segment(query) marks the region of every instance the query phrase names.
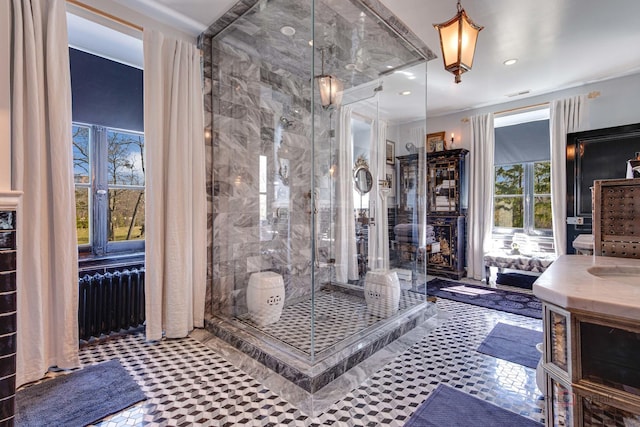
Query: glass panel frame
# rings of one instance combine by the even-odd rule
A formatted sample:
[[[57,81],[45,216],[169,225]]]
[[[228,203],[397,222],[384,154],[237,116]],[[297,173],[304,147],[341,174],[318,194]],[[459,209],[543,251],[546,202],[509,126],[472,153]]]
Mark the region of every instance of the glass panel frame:
[[[264,334],[266,340],[279,338],[273,332],[278,325],[259,325],[252,321],[247,301],[250,278],[256,273],[268,271],[281,275],[287,288],[285,310],[301,301],[311,305],[297,319],[305,322],[298,328],[305,336],[304,349],[297,349],[291,342],[292,351],[314,361],[351,338],[339,342],[324,340],[337,332],[330,311],[338,305],[323,301],[335,283],[336,253],[336,176],[339,109],[322,107],[315,78],[321,74],[333,74],[347,85],[347,89],[362,88],[372,100],[370,113],[373,118],[379,118],[376,89],[390,68],[403,69],[412,65],[420,55],[385,27],[393,45],[402,45],[406,52],[395,56],[386,49],[369,58],[365,46],[378,47],[379,33],[371,31],[384,24],[360,3],[347,1],[336,2],[313,0],[309,2],[268,2],[251,9],[212,38],[212,94],[214,108],[211,133],[219,139],[213,145],[213,270],[218,272],[213,279],[213,309],[216,315],[247,330]],[[277,17],[284,14],[304,17],[291,36],[282,33]],[[266,189],[261,185],[260,156],[266,157]],[[369,199],[379,198],[377,166]],[[366,313],[366,307],[361,300],[358,309],[350,309],[344,316]],[[358,42],[358,46],[348,49],[338,44]],[[379,157],[377,150],[371,150],[370,156]],[[342,285],[361,286],[358,282]],[[382,221],[380,212],[375,221]],[[366,333],[366,328],[355,335]]]

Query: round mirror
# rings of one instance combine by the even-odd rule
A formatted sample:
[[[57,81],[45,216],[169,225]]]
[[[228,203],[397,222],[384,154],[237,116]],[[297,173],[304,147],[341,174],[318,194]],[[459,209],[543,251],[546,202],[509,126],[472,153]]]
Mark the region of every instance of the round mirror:
[[[360,166],[355,169],[354,174],[354,178],[356,189],[362,196],[370,191],[372,187],[373,181],[372,175],[369,170],[367,166]]]

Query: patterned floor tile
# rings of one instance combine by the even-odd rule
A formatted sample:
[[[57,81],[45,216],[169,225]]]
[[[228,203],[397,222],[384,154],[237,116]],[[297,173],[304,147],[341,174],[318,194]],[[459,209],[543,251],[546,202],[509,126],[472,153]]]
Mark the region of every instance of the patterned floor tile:
[[[153,425],[170,426],[193,425],[230,426],[237,425],[260,426],[401,426],[439,384],[444,383],[536,421],[544,419],[542,394],[535,387],[535,370],[477,352],[476,348],[499,321],[541,331],[540,320],[492,310],[439,298],[437,304],[445,322],[345,396],[336,396],[336,402],[318,416],[310,417],[242,371],[213,350],[190,338],[147,343],[142,334],[126,336],[82,348],[81,353],[82,364],[89,365],[117,357],[146,394],[148,399],[97,424],[101,426]]]
[[[317,293],[314,301],[316,314],[314,324],[314,351],[320,352],[385,319],[367,310],[367,305],[362,297],[338,291],[323,290]],[[262,326],[257,325],[250,320],[247,314],[237,319],[267,335],[307,354],[311,354],[311,344],[309,331],[311,330],[311,300],[307,299],[284,308],[279,321],[273,324]],[[400,295],[399,302],[399,312],[404,311],[421,303],[424,299],[419,293],[403,290]]]

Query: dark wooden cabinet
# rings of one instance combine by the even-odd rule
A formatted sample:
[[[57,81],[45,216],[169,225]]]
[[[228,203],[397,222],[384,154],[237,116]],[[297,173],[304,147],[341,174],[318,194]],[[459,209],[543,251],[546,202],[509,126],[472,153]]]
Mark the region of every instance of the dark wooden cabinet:
[[[427,268],[429,274],[458,279],[466,275],[465,263],[466,243],[466,210],[464,206],[467,184],[465,178],[465,163],[468,150],[464,149],[457,149],[427,154],[427,224],[433,228],[436,241],[440,243],[440,252],[429,254]]]
[[[409,268],[413,268],[418,246],[418,208],[417,204],[419,199],[418,196],[419,162],[418,154],[411,154],[396,157],[398,184],[396,198],[397,202],[396,211],[394,217],[394,226],[390,233],[391,248],[390,253],[391,257],[396,263],[396,267]]]
[[[428,216],[427,221],[428,225],[432,226],[434,231],[435,240],[440,243],[440,252],[432,253],[428,254],[428,259],[427,270],[428,274],[450,278],[459,279],[466,275],[465,262],[465,254],[466,250],[465,239],[465,226],[466,216],[449,217],[439,216],[440,217]]]
[[[466,211],[463,206],[463,199],[466,194],[465,163],[468,150],[464,149],[456,149],[427,154],[427,211],[428,215],[444,216],[451,216],[464,215]]]

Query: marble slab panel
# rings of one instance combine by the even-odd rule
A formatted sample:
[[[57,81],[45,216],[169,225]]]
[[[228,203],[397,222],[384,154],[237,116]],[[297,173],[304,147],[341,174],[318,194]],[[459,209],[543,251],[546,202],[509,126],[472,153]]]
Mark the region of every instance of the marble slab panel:
[[[640,274],[625,277],[633,282],[619,280],[625,276],[615,277],[598,276],[590,273],[593,269],[619,267],[621,271],[632,268],[640,269],[640,259],[634,259],[597,256],[573,255],[563,255],[551,264],[533,284],[533,293],[542,300],[569,310],[579,310],[614,317],[628,319],[637,322],[640,317]]]

